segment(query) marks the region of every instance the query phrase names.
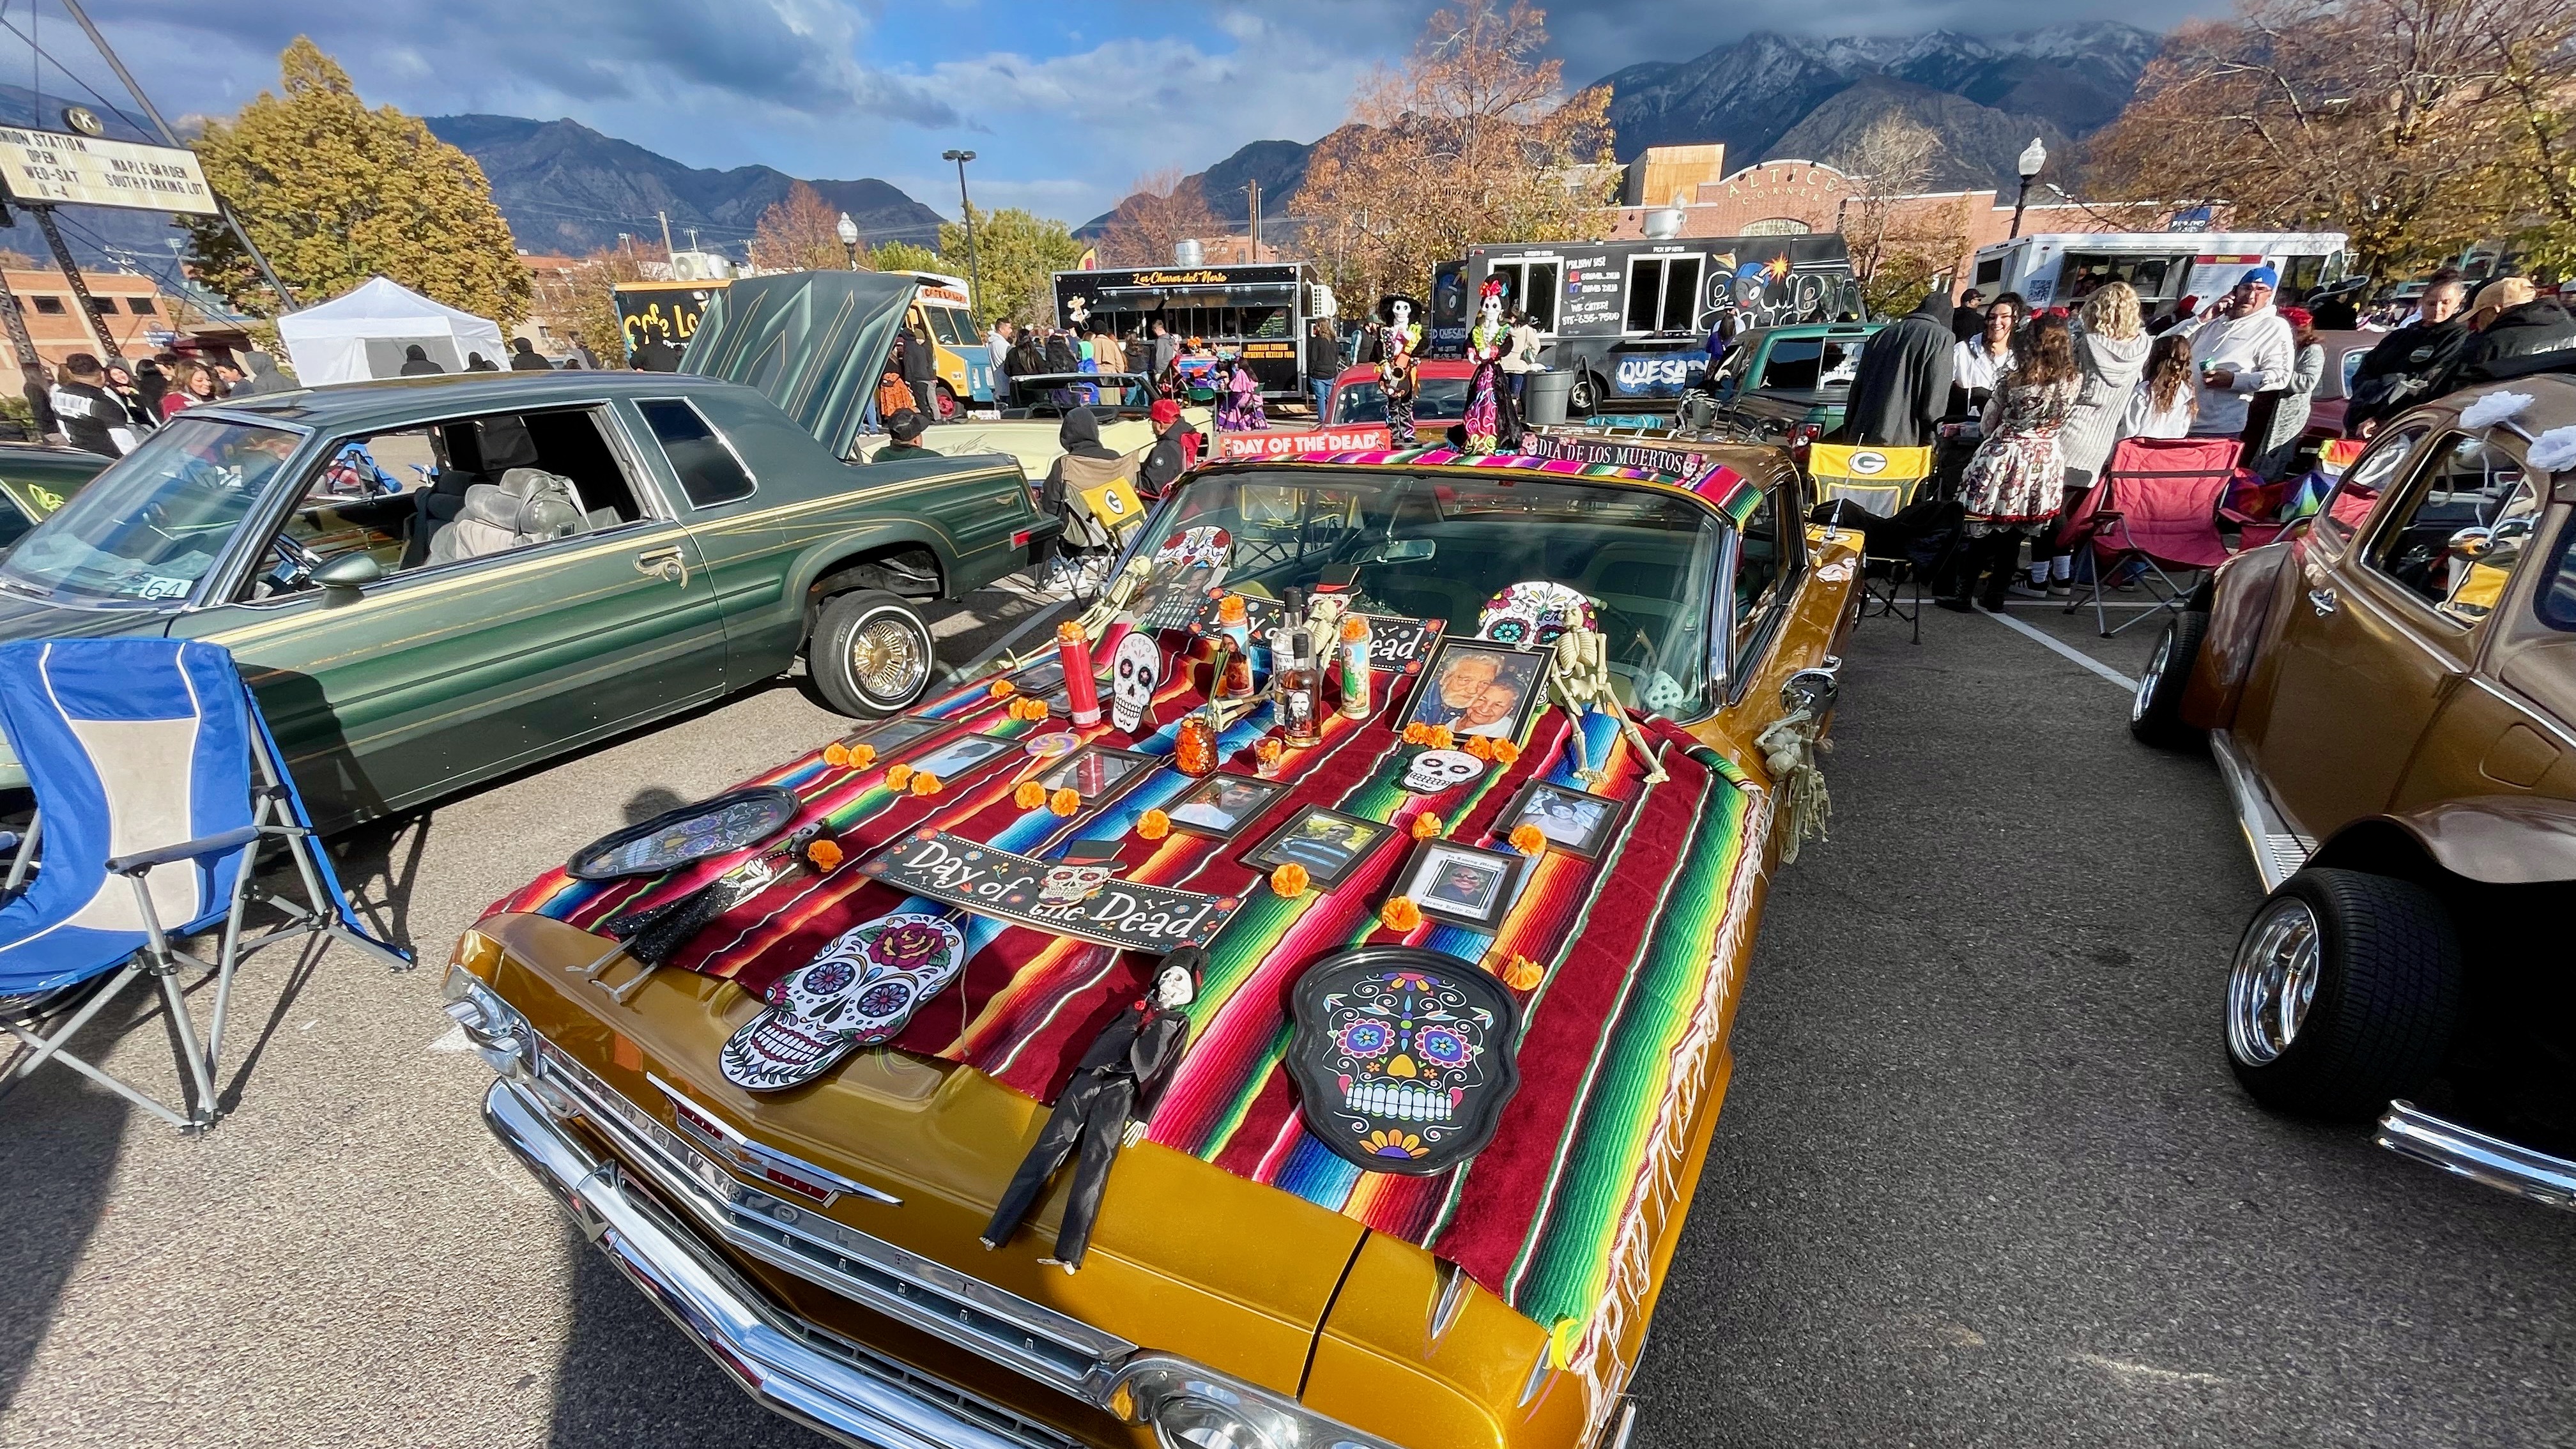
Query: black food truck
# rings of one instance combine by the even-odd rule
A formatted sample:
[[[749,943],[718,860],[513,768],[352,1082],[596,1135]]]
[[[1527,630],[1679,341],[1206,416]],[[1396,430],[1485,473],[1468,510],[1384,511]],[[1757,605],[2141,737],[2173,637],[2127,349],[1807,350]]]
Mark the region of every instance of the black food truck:
[[[1547,346],[1540,355],[1552,370],[1576,372],[1570,402],[1576,412],[1616,411],[1632,405],[1669,405],[1706,370],[1708,333],[1729,316],[1742,328],[1831,321],[1863,312],[1860,291],[1839,233],[1506,244],[1472,247],[1462,263],[1441,267],[1435,276],[1429,335],[1435,353],[1460,355],[1486,279],[1501,279],[1505,307],[1527,309]]]
[[[1308,263],[1297,263],[1209,265],[1063,271],[1054,274],[1055,315],[1059,324],[1087,336],[1105,329],[1123,340],[1139,335],[1150,338],[1152,323],[1160,321],[1185,342],[1193,338],[1249,361],[1265,397],[1307,398],[1304,341],[1311,319],[1330,312],[1329,290],[1315,283]]]

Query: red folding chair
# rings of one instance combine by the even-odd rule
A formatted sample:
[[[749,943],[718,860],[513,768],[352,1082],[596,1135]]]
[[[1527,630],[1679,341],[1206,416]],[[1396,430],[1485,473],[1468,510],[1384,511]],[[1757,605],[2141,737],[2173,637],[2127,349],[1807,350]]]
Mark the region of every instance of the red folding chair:
[[[2104,473],[2058,530],[2059,547],[2084,549],[2091,557],[2091,601],[2102,637],[2110,637],[2163,609],[2179,610],[2188,592],[2167,570],[2186,572],[2211,569],[2231,556],[2218,532],[2218,514],[2242,448],[2238,438],[2216,437],[2171,440],[2131,438],[2120,441]],[[2133,564],[2141,567],[2139,578],[2160,605],[2114,629],[2109,627],[2101,593],[2108,578]],[[2086,603],[2080,595],[2065,610],[2073,613]]]

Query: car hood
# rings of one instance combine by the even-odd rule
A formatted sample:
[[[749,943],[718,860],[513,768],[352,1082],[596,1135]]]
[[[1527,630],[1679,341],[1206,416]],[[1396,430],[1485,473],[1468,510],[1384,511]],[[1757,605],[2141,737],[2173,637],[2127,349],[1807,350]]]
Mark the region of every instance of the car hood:
[[[920,286],[914,278],[873,272],[819,270],[739,279],[713,297],[685,352],[685,366],[690,372],[752,387],[759,391],[839,457],[849,457],[909,302]]]

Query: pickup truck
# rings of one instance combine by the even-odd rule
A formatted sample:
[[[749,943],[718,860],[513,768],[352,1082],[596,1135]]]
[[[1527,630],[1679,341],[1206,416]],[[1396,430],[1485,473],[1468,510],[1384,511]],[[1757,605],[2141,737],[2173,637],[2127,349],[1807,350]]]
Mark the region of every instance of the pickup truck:
[[[1807,324],[1753,329],[1740,333],[1721,361],[1711,391],[1718,406],[1719,417],[1754,429],[1766,439],[1794,447],[1839,429],[1847,407],[1850,387],[1864,343],[1884,324],[1876,323]]]

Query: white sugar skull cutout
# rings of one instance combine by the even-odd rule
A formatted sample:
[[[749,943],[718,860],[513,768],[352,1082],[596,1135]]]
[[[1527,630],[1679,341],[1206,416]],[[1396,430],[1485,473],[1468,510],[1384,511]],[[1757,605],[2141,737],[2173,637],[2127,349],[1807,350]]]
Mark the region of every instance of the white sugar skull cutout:
[[[1125,864],[1112,856],[1086,859],[1068,859],[1052,865],[1041,879],[1037,906],[1067,907],[1078,905],[1098,892]]]
[[[1111,720],[1117,728],[1133,735],[1145,724],[1153,695],[1165,677],[1165,668],[1160,651],[1147,633],[1133,630],[1123,637],[1115,651],[1112,672]]]
[[[1406,791],[1422,794],[1441,793],[1473,780],[1483,772],[1484,763],[1464,751],[1435,749],[1422,751],[1410,761],[1403,784]]]
[[[966,953],[963,935],[955,925],[939,916],[901,912],[871,920],[839,936],[806,965],[782,978],[767,994],[769,1006],[733,1034],[720,1052],[719,1067],[726,1080],[750,1091],[778,1091],[812,1081],[858,1048],[880,1044],[898,1034],[920,1004],[944,990],[959,975]]]

